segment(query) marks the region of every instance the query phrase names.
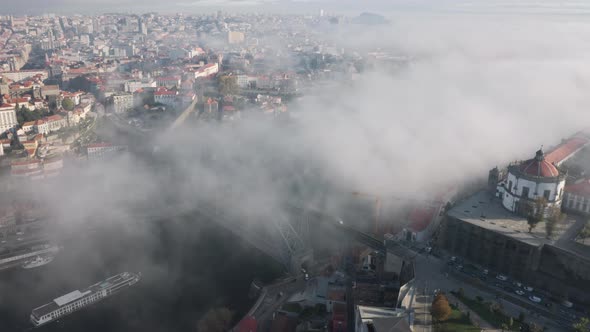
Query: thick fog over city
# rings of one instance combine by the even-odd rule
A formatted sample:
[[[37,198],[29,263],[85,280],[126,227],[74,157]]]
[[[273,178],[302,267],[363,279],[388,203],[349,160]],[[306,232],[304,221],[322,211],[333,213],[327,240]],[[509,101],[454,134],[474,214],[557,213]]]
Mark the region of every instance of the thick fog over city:
[[[24,4],[4,0],[8,7],[0,16],[0,331],[22,331],[35,326],[47,331],[296,331],[382,331],[495,329],[537,331],[588,331],[590,251],[588,156],[590,109],[590,22],[584,2],[383,1],[207,0],[165,4],[155,1],[34,1]]]

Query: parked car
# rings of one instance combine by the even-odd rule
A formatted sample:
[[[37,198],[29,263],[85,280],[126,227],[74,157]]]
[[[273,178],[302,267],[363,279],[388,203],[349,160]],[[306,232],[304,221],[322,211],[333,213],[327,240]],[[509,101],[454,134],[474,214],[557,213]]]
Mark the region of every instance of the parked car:
[[[573,307],[573,303],[570,302],[566,300],[565,300],[561,302],[561,306],[562,305],[567,308],[571,308]]]
[[[524,289],[529,292],[532,292],[534,289],[533,288],[529,286],[525,286]]]
[[[536,296],[531,295],[530,297],[529,295],[529,300],[535,303],[541,303],[542,301],[542,299]]]
[[[483,272],[484,275],[488,275],[489,274],[489,270],[488,269],[484,269]]]
[[[496,279],[503,281],[507,281],[508,279],[508,277],[504,275],[500,274],[499,273],[496,277]]]
[[[519,289],[515,291],[516,294],[522,296],[526,293],[525,292]]]

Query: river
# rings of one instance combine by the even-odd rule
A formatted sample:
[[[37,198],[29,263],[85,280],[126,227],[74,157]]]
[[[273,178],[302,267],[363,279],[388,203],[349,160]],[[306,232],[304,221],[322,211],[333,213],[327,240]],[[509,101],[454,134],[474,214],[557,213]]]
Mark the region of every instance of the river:
[[[254,300],[247,297],[251,281],[255,278],[268,282],[280,276],[283,272],[279,265],[232,234],[213,224],[196,226],[197,222],[188,218],[132,225],[113,225],[100,227],[92,232],[78,232],[76,236],[63,240],[64,249],[51,264],[31,270],[16,269],[0,273],[0,332],[24,331],[31,327],[28,317],[32,309],[68,292],[86,287],[107,277],[123,271],[142,272],[142,279],[138,284],[99,303],[85,308],[57,321],[35,330],[42,331],[86,331],[90,332],[143,331],[196,331],[197,322],[203,313],[214,307],[226,307],[234,312],[234,320],[238,319],[246,312]]]

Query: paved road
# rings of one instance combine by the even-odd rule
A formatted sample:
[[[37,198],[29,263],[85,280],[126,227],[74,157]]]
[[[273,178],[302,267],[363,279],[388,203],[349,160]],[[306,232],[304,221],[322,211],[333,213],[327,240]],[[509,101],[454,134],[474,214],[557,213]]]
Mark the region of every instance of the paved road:
[[[283,282],[279,282],[265,287],[266,291],[259,307],[251,314],[259,323],[258,331],[263,332],[269,331],[272,323],[273,313],[281,307],[288,299],[292,295],[297,292],[304,290],[307,282],[301,277],[293,282],[291,278]]]
[[[579,217],[575,218],[577,219],[575,224],[570,226],[559,238],[556,242],[557,247],[558,246],[562,246],[566,244],[571,241],[575,241],[577,235],[587,223],[587,220],[583,218]]]
[[[418,255],[415,257],[416,279],[417,285],[426,285],[431,294],[437,289],[444,291],[448,293],[452,290],[463,288],[466,294],[471,297],[480,296],[486,301],[497,300],[503,307],[504,312],[510,316],[517,317],[521,312],[525,312],[526,322],[533,322],[539,325],[548,327],[548,331],[564,331],[564,329],[554,325],[553,320],[542,317],[529,317],[528,310],[505,300],[499,299],[495,299],[497,295],[472,286],[460,280],[454,278],[452,274],[445,274],[446,262],[436,257],[428,255]]]

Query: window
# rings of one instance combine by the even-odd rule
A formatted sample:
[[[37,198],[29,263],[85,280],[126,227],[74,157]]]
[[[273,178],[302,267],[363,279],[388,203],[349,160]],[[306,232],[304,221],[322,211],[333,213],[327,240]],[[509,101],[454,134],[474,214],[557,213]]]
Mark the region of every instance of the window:
[[[509,181],[508,190],[510,193],[512,189],[512,181]]]
[[[522,191],[522,195],[520,196],[528,198],[529,196],[529,188],[525,186],[523,186]]]
[[[544,198],[547,200],[551,199],[550,198],[549,199],[551,191],[549,190],[545,190],[543,194]]]

